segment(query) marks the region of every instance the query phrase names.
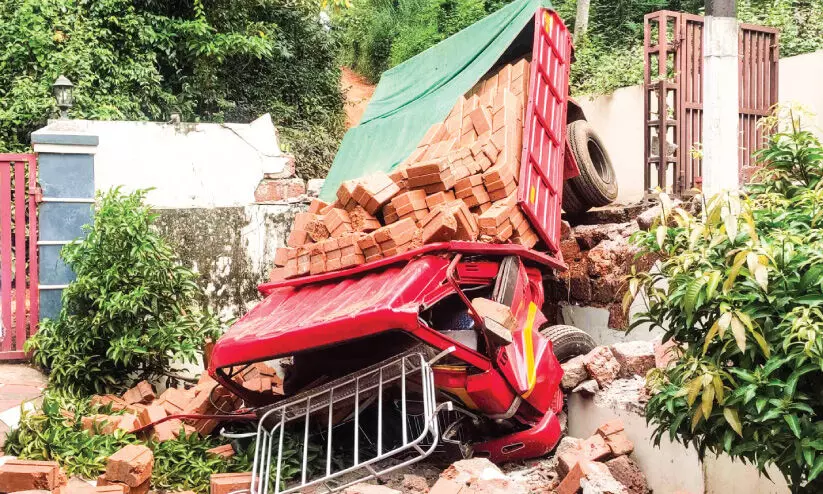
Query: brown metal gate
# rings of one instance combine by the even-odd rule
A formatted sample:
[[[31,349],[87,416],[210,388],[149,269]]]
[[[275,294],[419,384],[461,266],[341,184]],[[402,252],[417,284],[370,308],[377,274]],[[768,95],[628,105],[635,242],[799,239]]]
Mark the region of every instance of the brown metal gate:
[[[655,187],[682,196],[701,186],[702,167],[701,154],[703,100],[702,71],[703,16],[669,11],[659,11],[644,16],[644,52],[645,60],[644,83],[644,117],[645,121],[644,156],[645,165],[644,190],[648,193]],[[742,23],[739,38],[739,168],[741,180],[747,179],[755,168],[752,153],[763,145],[763,134],[757,123],[777,101],[778,78],[779,40],[776,29]]]
[[[34,154],[0,154],[0,361],[25,359],[23,346],[27,338],[35,332],[38,324],[38,289],[36,184],[37,164]]]

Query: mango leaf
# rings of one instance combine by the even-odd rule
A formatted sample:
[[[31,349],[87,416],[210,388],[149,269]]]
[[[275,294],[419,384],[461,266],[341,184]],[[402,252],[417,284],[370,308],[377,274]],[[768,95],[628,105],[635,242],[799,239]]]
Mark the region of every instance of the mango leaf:
[[[688,391],[687,402],[689,406],[692,406],[700,392],[702,385],[701,378],[698,377],[693,379],[688,386]]]
[[[733,244],[737,236],[738,230],[738,219],[736,215],[732,213],[728,213],[724,219],[724,224],[729,241]]]
[[[807,480],[810,482],[817,478],[823,470],[823,455],[818,455],[814,464],[814,465],[810,471]]]
[[[663,248],[663,244],[666,238],[668,229],[665,225],[659,225],[656,230],[656,239],[658,247],[662,250]]]
[[[729,424],[736,433],[742,438],[742,425],[739,419],[738,411],[734,408],[726,407],[723,412],[724,417]]]
[[[801,434],[799,422],[798,418],[793,415],[787,414],[783,415],[784,419],[787,423],[794,434],[798,439],[801,438],[800,434]]]
[[[745,338],[746,331],[745,327],[738,317],[733,316],[731,320],[731,330],[738,347],[741,352],[745,352],[746,346],[746,336]]]
[[[702,351],[704,355],[706,354],[708,347],[714,338],[717,334],[719,330],[719,319],[714,322],[706,336],[704,342]]]
[[[725,336],[725,331],[730,326],[733,314],[730,312],[726,312],[721,315],[717,322],[718,324],[720,334],[721,338]]]
[[[704,417],[709,418],[712,410],[715,396],[715,388],[712,386],[704,386],[703,390],[701,403]]]
[[[694,412],[692,417],[691,424],[691,431],[693,432],[703,416],[702,413],[702,407],[697,407]]]
[[[719,283],[722,273],[717,270],[712,270],[708,275],[708,281],[706,287],[706,299],[709,300],[713,297]]]

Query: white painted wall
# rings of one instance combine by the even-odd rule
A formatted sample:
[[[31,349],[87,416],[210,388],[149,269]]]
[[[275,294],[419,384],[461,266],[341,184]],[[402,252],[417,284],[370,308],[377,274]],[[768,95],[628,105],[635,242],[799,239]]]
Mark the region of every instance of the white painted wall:
[[[254,191],[264,173],[277,174],[286,170],[288,158],[280,149],[271,117],[267,114],[248,124],[181,123],[177,125],[154,122],[120,121],[77,121],[86,126],[86,132],[100,136],[95,159],[95,181],[97,190],[105,190],[122,184],[127,191],[142,188],[155,188],[148,195],[147,202],[158,208],[178,208],[244,206],[254,202]]]
[[[637,85],[618,89],[611,94],[594,97],[580,97],[579,101],[588,119],[604,141],[613,162],[618,179],[619,189],[618,202],[629,203],[643,198],[643,90],[641,85]],[[817,52],[780,59],[779,65],[779,102],[798,102],[816,114],[816,126],[818,130],[823,129],[823,93],[820,89],[819,81],[823,76],[823,50]]]

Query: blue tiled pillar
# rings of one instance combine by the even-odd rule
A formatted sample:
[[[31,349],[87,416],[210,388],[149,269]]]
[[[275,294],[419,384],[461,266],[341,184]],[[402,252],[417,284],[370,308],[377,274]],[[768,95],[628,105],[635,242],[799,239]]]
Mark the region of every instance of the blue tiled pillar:
[[[94,202],[94,159],[99,137],[83,131],[83,121],[56,121],[32,134],[32,143],[35,151],[38,155],[39,183],[42,190],[43,201],[39,207],[39,273],[40,319],[56,317],[60,313],[62,291],[76,276],[62,260],[59,254],[63,246],[83,236],[82,226],[92,222]]]

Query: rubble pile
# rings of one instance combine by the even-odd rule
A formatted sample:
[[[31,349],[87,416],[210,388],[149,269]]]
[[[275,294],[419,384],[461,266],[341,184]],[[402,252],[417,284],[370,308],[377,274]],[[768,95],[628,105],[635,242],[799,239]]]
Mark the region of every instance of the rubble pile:
[[[635,211],[638,207],[622,206],[611,206],[568,218],[583,222],[572,226],[566,221],[562,222],[560,250],[569,270],[556,273],[547,280],[547,299],[555,303],[562,301],[582,306],[601,307],[609,311],[609,328],[624,329],[628,324],[628,317],[622,308],[622,299],[628,287],[624,279],[634,265],[638,272],[648,271],[657,259],[654,255],[637,256],[639,250],[629,242],[629,237],[640,228],[648,228],[648,212],[655,213],[654,208],[632,220],[626,219],[626,211]]]
[[[610,346],[598,346],[587,354],[575,357],[560,365],[565,372],[560,385],[565,390],[574,393],[583,393],[595,396],[595,400],[607,404],[612,408],[627,408],[631,411],[642,413],[644,405],[649,398],[645,383],[646,372],[654,368],[665,368],[675,356],[677,347],[671,341],[664,344],[657,341],[633,341],[616,343]]]
[[[337,200],[330,205],[315,198],[307,212],[297,214],[286,246],[278,251],[271,277],[272,281],[345,269],[409,251],[425,244],[456,240],[492,243],[515,243],[531,248],[538,242],[538,236],[517,204],[516,193],[520,167],[523,117],[529,82],[529,61],[523,59],[503,67],[480,82],[455,105],[445,121],[431,127],[412,154],[390,174],[379,173],[344,182],[337,191]]]

